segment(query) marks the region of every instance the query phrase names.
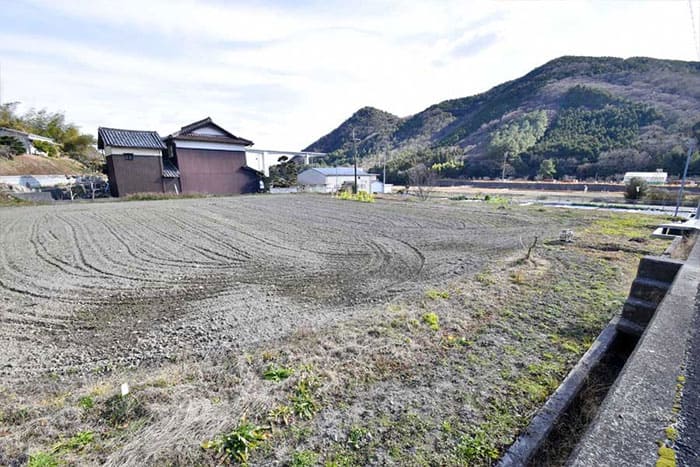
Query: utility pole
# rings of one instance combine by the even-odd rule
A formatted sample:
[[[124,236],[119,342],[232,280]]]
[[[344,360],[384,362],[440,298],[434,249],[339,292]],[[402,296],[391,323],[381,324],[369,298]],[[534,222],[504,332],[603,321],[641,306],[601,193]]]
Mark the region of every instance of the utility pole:
[[[389,148],[388,143],[387,145],[384,154],[383,173],[382,183],[383,187],[383,191],[385,191],[386,179],[386,165],[388,156]]]
[[[680,188],[679,189],[676,205],[675,209],[674,216],[677,216],[682,199],[686,180],[687,173],[691,156],[695,148],[695,142],[693,138],[689,142],[689,146],[686,160],[683,174]]]
[[[357,163],[357,148],[355,136],[355,131],[353,127],[352,132],[353,147],[354,157],[354,177],[353,194],[357,194],[358,192],[358,186]]]

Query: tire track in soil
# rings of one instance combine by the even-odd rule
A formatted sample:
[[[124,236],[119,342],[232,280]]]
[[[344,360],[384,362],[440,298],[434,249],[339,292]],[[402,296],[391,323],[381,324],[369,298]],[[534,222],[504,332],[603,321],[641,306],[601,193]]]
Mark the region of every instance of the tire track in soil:
[[[160,202],[85,204],[0,210],[3,218],[0,241],[0,345],[11,350],[0,358],[0,374],[13,379],[49,371],[85,371],[104,365],[155,365],[177,353],[194,358],[206,358],[223,347],[279,337],[294,331],[300,325],[318,326],[360,315],[401,295],[408,297],[454,276],[478,271],[485,263],[518,247],[520,237],[556,227],[517,211],[506,215],[491,208],[380,202],[370,205],[341,201],[319,196],[253,196]]]

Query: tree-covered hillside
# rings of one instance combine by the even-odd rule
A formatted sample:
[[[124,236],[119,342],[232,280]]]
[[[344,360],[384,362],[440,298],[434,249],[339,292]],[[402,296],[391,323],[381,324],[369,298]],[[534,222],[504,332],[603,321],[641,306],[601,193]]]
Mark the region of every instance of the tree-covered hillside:
[[[541,173],[542,163],[549,169],[554,164],[556,178],[567,175],[583,178],[603,178],[616,176],[630,170],[651,170],[663,168],[675,176],[682,171],[691,129],[700,119],[700,63],[641,58],[562,57],[537,68],[521,78],[501,84],[482,94],[441,102],[417,114],[402,119],[375,109],[367,108],[360,110],[338,128],[306,149],[331,153],[327,162],[345,161],[352,146],[350,132],[355,128],[359,151],[365,165],[376,165],[385,157],[380,153],[390,149],[390,166],[406,165],[406,161],[444,164],[444,156],[433,157],[429,154],[453,154],[451,175],[463,177],[498,177],[505,171],[507,176],[534,177]],[[691,173],[700,174],[700,160],[696,155],[691,166]]]

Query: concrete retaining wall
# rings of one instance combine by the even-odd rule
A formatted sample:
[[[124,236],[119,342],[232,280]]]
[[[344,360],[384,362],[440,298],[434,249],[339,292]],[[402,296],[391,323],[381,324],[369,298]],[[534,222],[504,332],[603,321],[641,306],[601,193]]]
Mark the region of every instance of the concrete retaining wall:
[[[73,183],[73,179],[69,179],[64,175],[18,175],[14,176],[0,176],[0,183],[15,186],[34,188],[50,187],[58,185],[64,185]]]
[[[677,419],[677,409],[673,409],[677,401],[679,376],[685,378],[686,356],[693,361],[700,359],[699,355],[689,355],[688,350],[697,331],[693,325],[697,309],[696,301],[700,282],[700,242],[698,242],[683,265],[679,268],[672,283],[650,320],[638,344],[603,403],[595,419],[571,456],[567,465],[573,467],[588,467],[594,465],[633,467],[655,466],[658,459],[659,443],[668,438],[665,429]],[[639,265],[642,278],[649,274],[659,277],[672,274],[675,265],[670,264],[662,267],[666,271],[659,271],[655,260]],[[658,284],[639,284],[631,291],[643,300],[650,301],[658,291]],[[626,318],[641,327],[649,317],[645,312],[636,315],[629,309]],[[698,410],[692,407],[681,407],[681,417],[684,410]]]

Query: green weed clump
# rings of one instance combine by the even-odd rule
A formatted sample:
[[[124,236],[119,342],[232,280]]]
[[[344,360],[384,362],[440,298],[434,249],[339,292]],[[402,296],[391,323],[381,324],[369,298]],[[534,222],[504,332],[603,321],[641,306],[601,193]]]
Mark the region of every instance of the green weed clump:
[[[290,462],[291,467],[311,467],[317,465],[318,461],[318,454],[312,451],[296,451],[293,456],[291,463]]]
[[[88,395],[88,396],[81,397],[78,401],[78,406],[84,410],[89,410],[93,408],[95,404],[93,397]]]
[[[56,443],[53,447],[52,452],[57,453],[63,451],[79,451],[83,449],[88,445],[94,441],[94,435],[92,431],[81,431],[74,436],[66,440]]]
[[[499,451],[483,430],[477,430],[474,434],[462,436],[457,447],[457,452],[460,458],[465,461],[467,465],[478,464],[490,464],[499,457]]]
[[[437,314],[432,312],[424,314],[422,318],[424,323],[428,325],[431,329],[435,331],[439,330],[439,318]]]
[[[293,414],[292,408],[287,405],[280,405],[269,411],[268,416],[268,420],[269,422],[281,425],[288,425],[292,422]]]
[[[28,467],[58,467],[59,461],[52,454],[44,452],[37,452],[30,455]]]
[[[450,295],[448,291],[442,291],[431,289],[426,292],[426,297],[432,300],[443,299],[449,299]]]
[[[304,378],[298,382],[293,395],[291,398],[292,406],[295,415],[303,419],[310,420],[319,409],[319,407],[314,398],[312,392],[315,384],[310,378]]]
[[[371,435],[370,431],[364,428],[355,426],[350,430],[348,437],[348,443],[351,448],[357,450],[359,449],[371,439]]]
[[[221,435],[215,439],[203,442],[200,446],[206,450],[214,450],[220,461],[227,460],[232,463],[237,463],[246,464],[252,451],[258,447],[268,438],[269,434],[267,429],[250,423],[243,419],[239,425],[229,433]]]
[[[288,378],[294,373],[294,369],[285,367],[278,367],[274,365],[270,365],[263,374],[263,379],[270,381],[278,382]]]

